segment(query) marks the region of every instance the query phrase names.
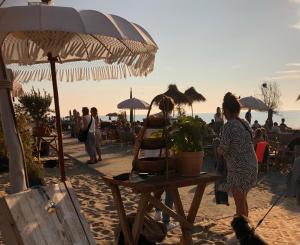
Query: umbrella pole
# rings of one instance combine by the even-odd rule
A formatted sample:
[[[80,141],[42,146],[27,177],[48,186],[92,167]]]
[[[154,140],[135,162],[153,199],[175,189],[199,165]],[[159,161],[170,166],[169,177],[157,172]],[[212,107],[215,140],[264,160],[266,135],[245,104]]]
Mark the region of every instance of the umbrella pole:
[[[0,114],[2,115],[1,120],[5,144],[9,153],[9,176],[11,187],[11,192],[14,193],[20,192],[26,190],[28,186],[28,179],[25,162],[25,158],[24,151],[21,139],[18,131],[16,118],[11,98],[10,89],[12,81],[8,81],[5,64],[0,49]]]
[[[55,105],[56,121],[56,125],[58,140],[58,153],[60,169],[61,177],[61,181],[65,181],[66,179],[65,172],[64,159],[63,146],[62,135],[61,120],[60,113],[59,100],[57,82],[56,72],[55,63],[56,62],[58,61],[57,57],[52,57],[52,53],[48,53],[48,60],[50,64],[51,68],[51,72],[53,88],[54,101]]]
[[[192,116],[193,118],[193,106],[191,105]]]

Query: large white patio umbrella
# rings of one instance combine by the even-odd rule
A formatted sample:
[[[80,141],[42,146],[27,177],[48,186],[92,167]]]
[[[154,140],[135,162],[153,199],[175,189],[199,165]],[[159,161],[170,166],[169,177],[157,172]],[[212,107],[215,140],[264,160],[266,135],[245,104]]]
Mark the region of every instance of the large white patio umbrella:
[[[268,111],[268,107],[267,106],[264,102],[259,99],[252,96],[247,96],[249,97],[244,97],[239,100],[240,104],[241,104],[242,108],[246,108],[261,111]]]
[[[134,119],[135,117],[135,111],[136,109],[141,110],[148,110],[150,105],[146,102],[142,100],[135,98],[129,98],[131,99],[127,99],[119,103],[117,106],[118,109],[132,109],[134,112]]]
[[[18,77],[27,82],[33,76],[38,76],[40,80],[51,75],[53,86],[53,90],[56,114],[56,119],[60,118],[56,71],[56,62],[73,62],[82,61],[81,66],[76,69],[71,66],[64,76],[74,79],[74,73],[88,76],[90,72],[86,61],[102,61],[94,67],[94,73],[98,73],[98,79],[125,77],[117,74],[124,74],[126,70],[130,75],[139,76],[144,76],[153,70],[155,55],[158,48],[149,34],[140,26],[115,15],[108,15],[92,10],[77,11],[73,8],[39,5],[41,6],[21,6],[4,8],[0,9],[0,43],[1,47],[0,68],[0,113],[7,116],[1,118],[7,146],[10,153],[11,173],[10,179],[15,193],[24,190],[24,156],[20,139],[16,130],[12,104],[9,89],[11,85],[5,70],[5,64],[34,65]],[[56,124],[58,136],[59,156],[61,179],[65,180],[63,149],[62,145],[61,124],[60,120],[56,120]],[[50,68],[47,74],[43,71],[32,72],[35,64],[46,63],[50,62]]]

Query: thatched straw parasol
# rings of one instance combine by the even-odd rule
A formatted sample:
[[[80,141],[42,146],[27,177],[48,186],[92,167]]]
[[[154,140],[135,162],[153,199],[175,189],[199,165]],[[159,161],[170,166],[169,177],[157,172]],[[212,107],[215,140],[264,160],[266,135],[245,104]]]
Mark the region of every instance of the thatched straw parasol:
[[[206,98],[201,94],[196,91],[194,87],[191,87],[185,91],[184,94],[190,98],[191,102],[192,115],[193,117],[193,110],[192,103],[196,101],[200,102],[204,101],[202,102],[206,101]]]
[[[180,92],[175,84],[170,84],[167,91],[161,95],[156,96],[155,101],[155,103],[159,103],[160,100],[162,95],[165,95],[172,98],[173,99],[175,104],[180,105],[186,104],[190,104],[192,103],[190,99],[184,93]]]

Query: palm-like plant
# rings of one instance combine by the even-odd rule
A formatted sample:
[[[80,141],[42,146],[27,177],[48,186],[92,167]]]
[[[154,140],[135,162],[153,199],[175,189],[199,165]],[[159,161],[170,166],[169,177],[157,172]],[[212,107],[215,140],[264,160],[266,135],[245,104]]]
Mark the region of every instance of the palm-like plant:
[[[42,126],[50,112],[51,112],[50,107],[52,100],[52,98],[50,94],[46,93],[46,91],[45,90],[43,94],[38,90],[36,91],[33,87],[31,91],[32,92],[26,93],[19,98],[19,102],[21,103],[21,106],[31,117],[34,120],[37,127]]]

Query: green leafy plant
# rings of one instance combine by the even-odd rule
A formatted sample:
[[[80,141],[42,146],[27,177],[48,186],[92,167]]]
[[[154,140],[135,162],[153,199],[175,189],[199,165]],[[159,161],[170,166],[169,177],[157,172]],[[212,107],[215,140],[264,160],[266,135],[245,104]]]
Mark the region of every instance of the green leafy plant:
[[[18,128],[21,138],[25,156],[25,162],[27,167],[28,175],[29,179],[43,179],[44,175],[44,172],[43,165],[36,162],[32,154],[33,150],[33,139],[31,135],[30,128],[30,118],[24,112],[21,107],[17,106],[15,106],[16,117]],[[8,157],[8,154],[4,139],[4,135],[2,129],[1,120],[0,122],[0,155]]]
[[[52,98],[50,94],[46,93],[46,91],[42,94],[38,88],[37,92],[33,87],[30,92],[26,93],[19,98],[19,102],[21,103],[21,107],[29,114],[36,124],[37,127],[43,125],[47,118],[47,117],[51,111],[50,109],[51,101],[52,103]]]
[[[178,121],[173,123],[173,125],[169,127],[168,132],[168,140],[169,148],[173,150],[175,153],[186,152],[195,152],[203,150],[203,139],[207,136],[208,132],[208,127],[206,123],[200,118],[194,118],[190,116],[183,116],[178,118]]]
[[[44,169],[42,164],[40,164],[36,161],[34,161],[34,158],[32,154],[33,150],[33,139],[31,135],[30,128],[30,120],[20,107],[15,107],[17,123],[23,146],[25,157],[25,163],[26,163],[29,180],[29,181],[33,179],[43,179],[44,175]]]

